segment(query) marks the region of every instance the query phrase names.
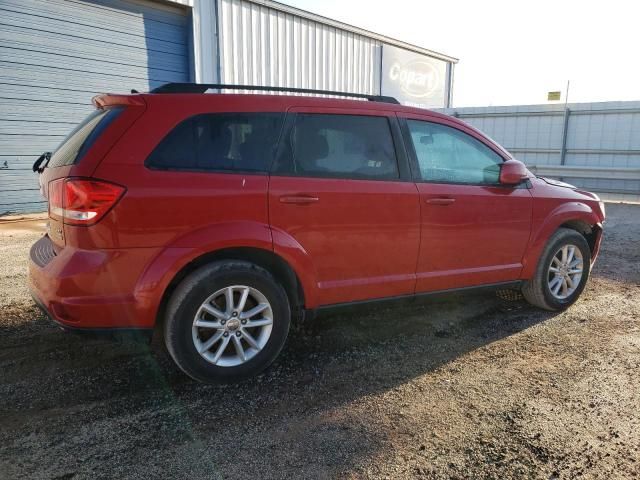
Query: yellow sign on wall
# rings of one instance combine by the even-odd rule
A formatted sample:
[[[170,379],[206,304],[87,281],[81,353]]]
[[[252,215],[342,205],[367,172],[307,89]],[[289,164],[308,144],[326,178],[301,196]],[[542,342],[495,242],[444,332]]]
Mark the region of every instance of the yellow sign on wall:
[[[559,101],[561,98],[561,92],[559,91],[550,91],[552,92],[548,92],[548,101]]]

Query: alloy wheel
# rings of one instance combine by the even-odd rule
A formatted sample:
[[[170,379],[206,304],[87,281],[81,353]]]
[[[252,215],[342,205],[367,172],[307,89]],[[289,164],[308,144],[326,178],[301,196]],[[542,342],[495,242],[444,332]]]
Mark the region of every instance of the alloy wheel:
[[[565,244],[555,254],[552,259],[548,268],[548,287],[551,295],[560,300],[564,300],[571,296],[576,290],[580,284],[583,273],[584,265],[582,254],[579,248],[572,244]]]
[[[217,366],[226,367],[234,367],[245,363],[257,355],[266,345],[270,337],[273,324],[273,314],[271,306],[267,298],[258,290],[252,287],[241,285],[232,285],[216,291],[201,304],[195,316],[192,328],[192,336],[195,348],[204,359]]]

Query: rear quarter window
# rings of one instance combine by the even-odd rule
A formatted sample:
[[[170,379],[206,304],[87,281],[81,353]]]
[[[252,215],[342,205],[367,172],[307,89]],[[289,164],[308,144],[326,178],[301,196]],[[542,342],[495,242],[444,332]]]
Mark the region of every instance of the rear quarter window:
[[[263,173],[268,171],[274,156],[285,115],[281,113],[222,113],[196,115],[181,122],[163,138],[146,160],[146,166],[157,169],[233,172],[237,171]]]
[[[102,133],[117,117],[123,109],[123,107],[115,107],[110,109],[96,110],[86,117],[61,143],[52,155],[47,167],[58,167],[71,165],[80,162],[84,156]]]

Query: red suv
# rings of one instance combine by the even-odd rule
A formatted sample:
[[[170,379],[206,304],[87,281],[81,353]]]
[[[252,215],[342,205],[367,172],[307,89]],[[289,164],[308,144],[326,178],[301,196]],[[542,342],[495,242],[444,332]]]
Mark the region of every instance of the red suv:
[[[40,186],[49,204],[49,232],[31,248],[30,283],[34,298],[50,317],[66,329],[163,329],[166,347],[179,367],[190,376],[204,382],[234,380],[255,374],[271,364],[284,345],[292,321],[325,307],[483,286],[519,286],[528,302],[547,310],[561,310],[572,304],[583,290],[599,248],[605,212],[597,196],[563,183],[536,177],[496,143],[460,120],[430,111],[401,106],[391,98],[345,94],[358,100],[265,94],[221,94],[219,85],[168,84],[147,94],[103,95],[94,98],[96,110],[70,134],[53,154],[44,154],[33,167],[40,172]]]

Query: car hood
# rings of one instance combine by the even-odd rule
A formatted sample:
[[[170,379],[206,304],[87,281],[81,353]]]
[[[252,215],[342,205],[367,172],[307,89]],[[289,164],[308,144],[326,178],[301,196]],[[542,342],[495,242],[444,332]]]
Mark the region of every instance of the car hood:
[[[567,188],[574,189],[574,190],[579,188],[571,184],[554,179],[551,178],[538,176],[538,178],[539,178],[548,184],[554,186]]]
[[[600,201],[600,197],[596,194],[592,192],[583,189],[574,185],[554,179],[545,177],[537,176],[536,178],[548,185],[553,187],[571,190],[577,194],[582,198],[586,197],[590,200]]]

